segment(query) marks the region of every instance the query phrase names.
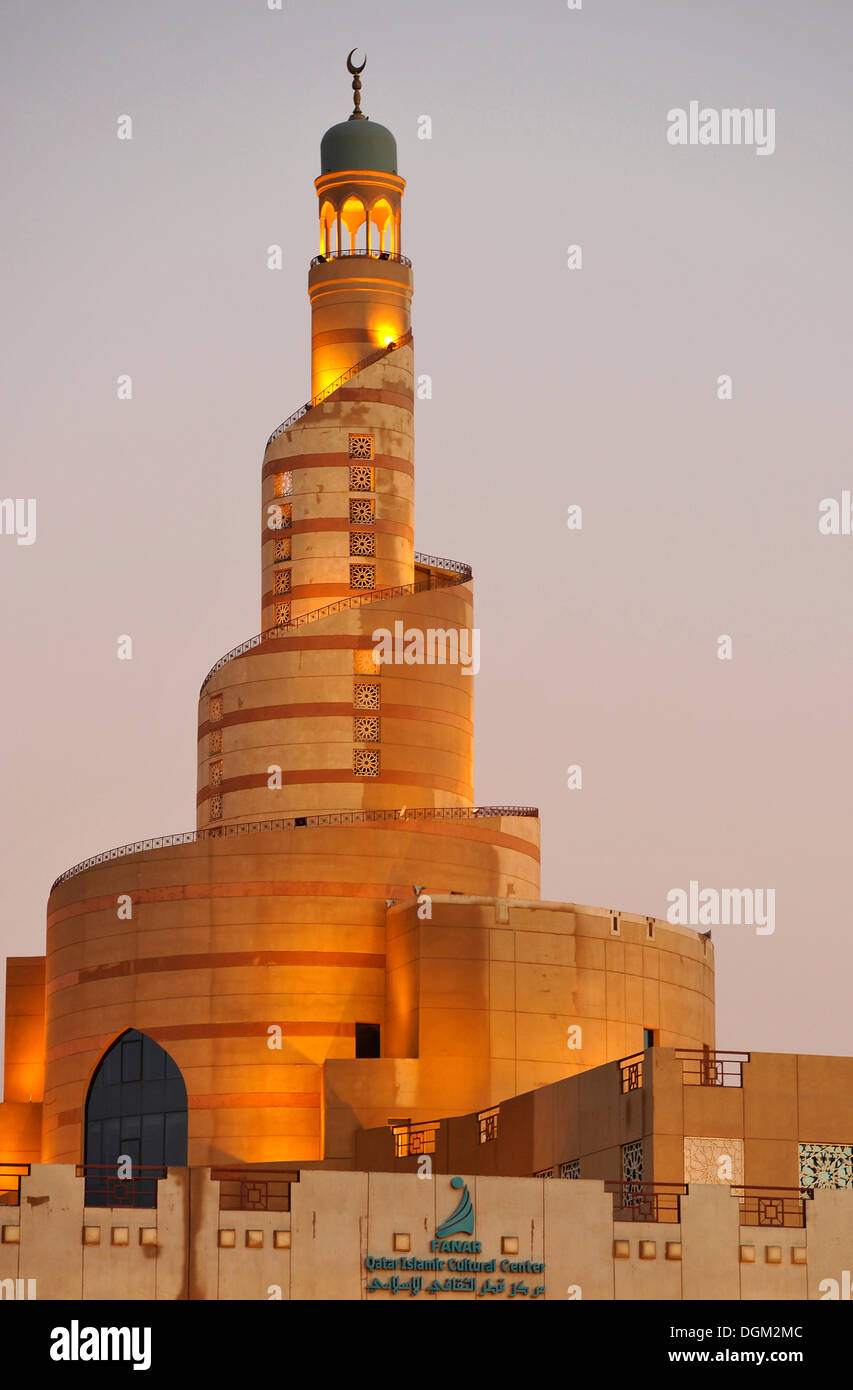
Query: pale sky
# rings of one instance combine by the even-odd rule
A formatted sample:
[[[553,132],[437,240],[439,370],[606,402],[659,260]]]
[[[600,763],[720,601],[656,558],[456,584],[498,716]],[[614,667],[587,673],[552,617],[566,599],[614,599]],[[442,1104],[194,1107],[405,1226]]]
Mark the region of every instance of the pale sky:
[[[351,110],[346,52],[367,50],[362,109],[395,132],[404,177],[403,250],[413,258],[416,371],[433,376],[433,398],[416,405],[417,548],[473,564],[482,650],[477,687],[477,802],[536,803],[543,817],[543,897],[663,916],[672,887],[775,888],[776,932],[715,928],[720,1048],[851,1053],[851,537],[819,534],[818,503],[853,487],[849,440],[851,156],[850,64],[853,10],[835,0],[731,0],[699,6],[672,0],[518,4],[298,3],[151,0],[140,6],[8,2],[2,23],[7,350],[0,497],[37,499],[36,544],[0,534],[0,628],[3,650],[0,953],[42,954],[46,895],[54,876],[88,854],[141,837],[194,827],[197,688],[213,661],[259,628],[258,484],[265,438],[309,394],[307,265],[315,250],[320,135]],[[690,104],[775,110],[776,152],[767,158],[746,147],[672,147],[666,113]],[[133,375],[133,402],[116,400],[118,374]],[[117,637],[133,635],[134,661],[116,660]],[[568,505],[583,506],[583,531],[566,529]],[[567,765],[583,766],[583,790],[567,790]],[[284,246],[283,270],[265,268],[271,243]],[[133,117],[133,141],[116,139],[119,116]],[[717,378],[732,375],[733,400],[717,400]],[[567,269],[567,247],[582,245],[583,270]],[[717,660],[719,635],[732,636],[733,660]],[[419,116],[432,117],[432,140],[417,139]]]

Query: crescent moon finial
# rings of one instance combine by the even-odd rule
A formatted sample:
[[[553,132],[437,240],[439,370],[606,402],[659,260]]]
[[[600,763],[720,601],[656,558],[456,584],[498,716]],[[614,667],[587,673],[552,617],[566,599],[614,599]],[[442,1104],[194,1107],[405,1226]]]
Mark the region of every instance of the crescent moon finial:
[[[353,76],[352,86],[354,95],[354,107],[349,119],[367,119],[360,109],[361,91],[361,82],[359,74],[364,70],[367,61],[366,54],[360,66],[355,66],[352,61],[353,55],[358,49],[354,48],[347,57],[347,69]]]

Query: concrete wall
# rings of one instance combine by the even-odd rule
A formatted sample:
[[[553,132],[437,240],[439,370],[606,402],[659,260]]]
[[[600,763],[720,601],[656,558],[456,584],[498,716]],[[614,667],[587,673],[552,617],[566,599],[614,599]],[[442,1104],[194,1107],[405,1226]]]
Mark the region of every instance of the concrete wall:
[[[827,1280],[835,1279],[842,1291],[853,1245],[853,1192],[819,1190],[809,1205],[806,1229],[780,1231],[739,1225],[739,1204],[727,1188],[696,1185],[682,1200],[680,1222],[614,1222],[612,1201],[600,1182],[461,1175],[473,1202],[478,1253],[451,1255],[430,1250],[437,1226],[448,1218],[462,1195],[446,1175],[423,1180],[410,1174],[303,1171],[291,1189],[291,1211],[219,1211],[219,1187],[207,1169],[173,1170],[160,1186],[158,1208],[151,1210],[83,1208],[83,1183],[72,1167],[42,1166],[22,1181],[20,1208],[0,1207],[0,1279],[36,1279],[36,1296],[41,1299],[374,1300],[407,1303],[435,1299],[524,1302],[578,1300],[794,1300],[827,1298]],[[495,1273],[477,1272],[474,1290],[425,1291],[430,1281],[449,1277],[449,1270],[366,1269],[366,1259],[451,1259],[496,1260]],[[367,1289],[372,1280],[411,1279],[414,1273],[425,1281],[418,1292]],[[501,1261],[544,1263],[544,1272],[500,1270]],[[483,1284],[503,1278],[503,1287],[487,1293]]]

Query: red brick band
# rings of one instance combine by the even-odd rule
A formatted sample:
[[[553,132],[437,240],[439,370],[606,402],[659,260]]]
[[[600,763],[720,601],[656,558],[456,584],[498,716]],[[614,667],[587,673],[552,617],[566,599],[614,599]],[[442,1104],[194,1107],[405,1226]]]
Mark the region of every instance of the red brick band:
[[[286,951],[257,951],[180,954],[122,960],[76,970],[53,977],[46,985],[46,994],[51,995],[64,989],[80,985],[146,974],[248,967],[291,966],[349,967],[385,970],[385,955],[358,952]]]
[[[345,468],[363,461],[350,458],[347,452],[343,451],[317,452],[298,454],[291,457],[279,457],[270,459],[263,465],[262,480],[284,471],[325,468]],[[412,461],[399,456],[379,454],[370,463],[376,468],[402,472],[410,476],[414,477],[414,465]],[[293,495],[288,498],[270,498],[269,502],[277,501],[284,503],[293,501]]]

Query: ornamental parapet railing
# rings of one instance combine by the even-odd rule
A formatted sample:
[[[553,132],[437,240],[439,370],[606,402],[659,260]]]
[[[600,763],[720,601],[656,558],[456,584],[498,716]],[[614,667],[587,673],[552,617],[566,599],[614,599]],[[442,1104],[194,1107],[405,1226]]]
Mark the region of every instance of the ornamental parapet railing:
[[[363,248],[356,248],[348,250],[333,251],[319,254],[310,261],[311,267],[333,260],[350,257],[364,257],[396,263],[411,268],[412,264],[411,259],[400,253],[385,252],[374,248],[369,249]]]
[[[67,880],[88,869],[128,855],[179,845],[249,834],[291,829],[308,826],[318,827],[378,822],[423,820],[456,821],[503,817],[539,818],[538,808],[529,806],[494,805],[479,807],[419,808],[410,806],[402,810],[329,811],[311,814],[213,826],[198,830],[169,834],[129,843],[91,856],[68,869],[56,878],[51,886],[51,892]]]
[[[743,1065],[749,1062],[751,1055],[747,1052],[733,1052],[706,1049],[676,1049],[676,1058],[682,1062],[682,1081],[683,1085],[706,1086],[721,1086],[743,1088]]]
[[[322,403],[337,390],[356,375],[398,348],[407,345],[412,341],[413,334],[411,328],[398,339],[372,352],[354,364],[320,392],[315,395],[295,411],[272,433],[267,442],[266,449],[277,438],[313,408]]]
[[[392,1125],[395,1159],[436,1153],[436,1137],[441,1127],[441,1121],[413,1123]]]
[[[680,1201],[687,1193],[687,1186],[682,1183],[657,1183],[634,1180],[605,1180],[605,1191],[612,1193],[614,1220],[624,1221],[676,1223],[680,1221]]]
[[[30,1175],[30,1164],[0,1163],[0,1206],[20,1206],[20,1186],[21,1178]]]
[[[644,1054],[641,1052],[619,1060],[618,1064],[620,1068],[621,1082],[621,1089],[623,1093],[643,1088],[643,1074]]]
[[[464,583],[472,578],[472,568],[463,562],[441,559],[416,553],[414,563],[451,571],[452,577],[432,574],[427,579],[358,594],[354,594],[293,618],[287,623],[268,629],[246,640],[220,658],[208,672],[200,688],[200,695],[215,674],[232,660],[264,644],[284,638],[293,630],[340,612],[391,599],[429,590],[448,588]]]
[[[810,1187],[795,1188],[777,1187],[749,1187],[733,1184],[730,1194],[740,1202],[739,1224],[743,1226],[789,1228],[798,1229],[806,1226],[806,1201],[814,1199],[814,1189]]]
[[[116,1164],[85,1164],[76,1166],[76,1176],[85,1178],[84,1207],[130,1208],[157,1208],[158,1182],[167,1177],[167,1167],[133,1164],[131,1174],[126,1177],[119,1177]]]
[[[219,1211],[258,1211],[289,1212],[291,1208],[291,1186],[299,1180],[299,1170],[286,1170],[248,1166],[211,1168],[210,1179],[219,1182]]]
[[[478,1143],[482,1144],[494,1141],[498,1139],[499,1126],[500,1104],[478,1113],[477,1118]]]

